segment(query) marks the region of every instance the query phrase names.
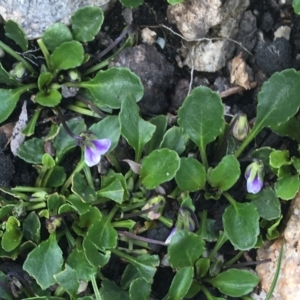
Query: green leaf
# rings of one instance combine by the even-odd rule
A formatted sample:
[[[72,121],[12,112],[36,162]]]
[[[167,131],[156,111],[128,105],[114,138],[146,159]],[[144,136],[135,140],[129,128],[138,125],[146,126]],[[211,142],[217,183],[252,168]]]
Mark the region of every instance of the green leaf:
[[[16,44],[20,46],[23,52],[27,51],[28,47],[28,40],[25,33],[18,23],[17,23],[12,20],[7,20],[9,21],[6,21],[4,26],[5,34],[8,38],[12,39]]]
[[[120,0],[120,2],[121,2],[123,6],[131,8],[136,8],[144,2],[144,0]]]
[[[300,0],[293,0],[293,5],[294,11],[296,14],[300,14]]]
[[[77,296],[77,291],[79,287],[79,283],[76,271],[66,264],[65,267],[65,269],[61,272],[55,275],[54,276],[54,277],[56,281],[72,298],[76,298]]]
[[[75,40],[82,42],[89,42],[94,40],[95,35],[99,32],[104,19],[103,12],[101,8],[94,6],[88,6],[79,9],[72,15],[71,20],[72,29],[73,35]]]
[[[138,76],[126,68],[111,68],[105,71],[99,71],[94,78],[88,81],[79,83],[79,86],[83,88],[88,89],[94,98],[94,104],[100,107],[103,106],[107,106],[111,108],[118,109],[122,106],[121,105],[126,98],[134,98],[136,102],[142,98],[144,90],[143,86]]]
[[[279,218],[281,213],[281,207],[280,202],[274,191],[271,187],[268,187],[256,194],[251,195],[251,203],[256,207],[261,218],[265,219],[266,220],[271,220]]]
[[[161,115],[154,117],[149,120],[150,123],[156,126],[156,128],[150,141],[147,143],[146,148],[146,154],[148,154],[152,152],[153,150],[158,149],[160,144],[162,140],[167,127],[167,119],[165,116]]]
[[[101,284],[102,286],[99,291],[100,291],[101,300],[129,300],[128,292],[124,291],[114,282],[107,279],[106,279],[101,282]]]
[[[20,146],[20,147],[18,151],[18,156],[22,159],[28,163],[36,164],[40,164],[42,163],[42,159],[45,152],[44,149],[44,141],[40,139],[36,138],[31,138],[33,139],[27,140]]]
[[[65,170],[63,167],[59,166],[56,166],[50,170],[49,171],[51,174],[47,180],[47,182],[46,186],[49,187],[60,187],[64,183],[66,179],[66,175]]]
[[[175,175],[180,166],[180,159],[175,151],[166,149],[159,149],[152,152],[146,157],[142,160],[141,171],[140,176],[143,184],[149,189],[153,189],[163,183],[171,180]]]
[[[240,297],[244,295],[249,294],[257,285],[260,279],[256,275],[251,272],[245,270],[231,269],[230,270],[223,272],[219,274],[214,278],[207,280],[210,283],[215,287],[219,289],[221,293],[228,295],[232,297]]]
[[[102,120],[97,123],[93,124],[89,129],[98,139],[102,139],[106,138],[110,139],[111,143],[111,148],[110,146],[109,152],[113,150],[118,144],[120,137],[121,131],[118,116],[107,116]]]
[[[189,191],[191,192],[203,189],[206,181],[206,172],[204,166],[198,161],[194,158],[190,157],[186,158],[181,158],[180,163],[180,167],[175,176],[176,183],[177,183],[179,188],[183,191]]]
[[[178,4],[183,2],[185,0],[167,0],[169,4],[174,5]]]
[[[294,198],[299,190],[300,186],[300,180],[298,175],[290,175],[288,174],[279,179],[278,180],[275,184],[275,190],[276,196],[282,199],[283,200],[289,200]]]
[[[279,168],[284,165],[290,165],[291,163],[291,161],[289,155],[289,151],[287,150],[274,150],[270,155],[269,161],[271,166],[274,168]]]
[[[97,193],[98,196],[100,197],[104,197],[112,200],[116,202],[121,204],[123,202],[124,198],[124,189],[122,184],[121,181],[116,178],[112,178],[111,180],[106,182],[106,183]]]
[[[60,129],[59,132],[55,138],[54,137],[53,145],[56,151],[56,160],[57,164],[59,163],[66,153],[72,149],[77,146],[77,141],[66,132],[62,125],[60,125]],[[86,130],[86,126],[83,119],[80,117],[76,118],[74,118],[67,121],[66,123],[67,125],[74,134],[78,135]]]
[[[299,143],[300,143],[300,123],[295,116],[291,118],[287,122],[277,125],[273,125],[272,128],[273,131],[282,136],[287,136],[293,139]]]
[[[74,177],[73,175],[72,186],[71,190],[72,188],[73,193],[80,197],[80,198],[82,201],[87,203],[95,201],[97,197],[95,190],[86,184],[83,176],[79,173],[75,173]]]
[[[240,168],[240,166],[238,160],[232,155],[228,155],[224,157],[223,157],[220,163],[213,169],[208,173],[209,181],[211,185],[221,191],[226,191],[232,187],[237,181],[239,178],[241,173]]]
[[[35,101],[41,105],[44,106],[49,107],[53,107],[57,106],[60,102],[62,98],[62,96],[59,91],[55,90],[56,89],[52,89],[47,92],[41,92],[41,91],[36,94]]]
[[[19,99],[21,94],[25,91],[24,87],[19,87],[21,88],[11,89],[0,89],[0,104],[1,108],[0,113],[0,123],[1,123],[7,119],[14,110]]]
[[[199,236],[194,233],[181,230],[176,232],[172,238],[171,243],[168,247],[169,262],[172,268],[182,268],[188,266],[193,266],[195,262],[203,253],[205,249],[204,247],[205,243]]]
[[[67,263],[70,267],[76,271],[78,279],[81,280],[88,282],[90,279],[90,277],[95,275],[97,270],[97,268],[91,265],[86,258],[83,250],[75,249],[73,249],[73,250],[69,255],[67,259]]]
[[[23,235],[22,231],[20,229],[20,221],[11,215],[6,222],[5,226],[6,230],[3,235],[1,241],[1,245],[5,251],[9,252],[14,250],[14,249],[18,247],[21,242]]]
[[[287,122],[290,118],[294,116],[298,110],[300,105],[300,100],[299,96],[300,92],[300,87],[299,83],[300,79],[300,73],[292,69],[288,69],[281,72],[274,73],[269,80],[264,83],[261,90],[258,95],[257,116],[255,125],[252,131],[257,128],[261,129],[264,127],[276,128],[279,124]]]
[[[41,225],[40,220],[36,213],[33,211],[31,212],[30,212],[24,220],[23,223],[23,231],[24,237],[26,240],[30,240],[36,244],[39,244],[40,240],[41,229]]]
[[[50,56],[50,62],[54,70],[58,71],[61,70],[66,70],[80,66],[82,64],[84,56],[84,52],[83,47],[79,42],[75,41],[71,41],[69,42],[65,42],[56,48]]]
[[[199,148],[205,150],[206,145],[214,140],[221,133],[224,122],[223,113],[224,115],[224,108],[222,104],[221,99],[218,94],[206,87],[202,86],[194,89],[189,96],[187,96],[178,112],[178,124],[193,142],[194,141]]]
[[[57,243],[55,235],[51,234],[48,240],[44,241],[37,246],[34,250],[29,253],[23,265],[23,269],[28,272],[31,276],[35,278],[36,282],[40,285],[42,289],[46,289],[55,283],[54,275],[61,271],[63,263],[63,259],[62,252],[60,248]]]
[[[183,134],[180,128],[175,126],[174,126],[171,128],[164,134],[163,139],[160,145],[160,148],[168,148],[168,149],[176,151],[178,154],[179,155],[183,153],[185,149],[185,146],[187,139]]]
[[[141,278],[136,278],[138,279],[134,279],[130,285],[129,292],[130,300],[146,300],[150,299],[151,288],[151,284]]]
[[[234,206],[230,204],[226,209],[223,215],[223,221],[224,229],[230,241],[237,249],[242,250],[248,250],[254,247],[255,243],[256,245],[257,237],[260,233],[259,226],[259,214],[256,208],[253,204],[247,203],[239,203],[235,202]]]
[[[51,83],[53,78],[53,75],[50,73],[48,72],[44,72],[40,74],[38,78],[38,87],[40,91],[46,90],[44,91],[46,91],[48,87]]]
[[[13,78],[3,67],[1,63],[0,64],[0,83],[3,83],[10,86],[17,86],[19,85],[18,81]]]
[[[65,42],[72,41],[73,37],[71,32],[69,28],[64,24],[60,23],[55,23],[51,25],[50,25],[45,31],[42,37],[42,39],[48,50],[52,52],[52,51],[63,43]]]
[[[168,293],[166,297],[164,297],[164,300],[180,300],[184,298],[188,291],[192,283],[193,279],[194,268],[191,266],[189,267],[185,267],[178,270],[175,275],[173,279]]]
[[[139,115],[139,110],[138,106],[132,97],[128,97],[123,100],[120,114],[119,115],[119,119],[121,127],[121,132],[127,141],[129,145],[133,147],[136,155],[136,159],[139,160],[144,146],[151,138],[155,130],[155,126],[148,122],[143,120]]]

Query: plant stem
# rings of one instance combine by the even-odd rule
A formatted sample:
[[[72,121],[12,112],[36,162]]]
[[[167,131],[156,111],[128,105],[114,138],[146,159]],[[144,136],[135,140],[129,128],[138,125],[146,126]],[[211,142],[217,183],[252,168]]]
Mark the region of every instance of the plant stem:
[[[208,170],[208,163],[206,154],[205,147],[204,148],[202,144],[200,148],[199,146],[199,148],[201,160],[204,166],[206,171]]]
[[[224,191],[223,196],[227,197],[226,198],[235,209],[236,210],[237,210],[236,205],[237,201],[227,192],[225,192]]]
[[[50,57],[49,52],[44,43],[42,39],[37,39],[37,42],[42,52],[46,62],[47,68],[50,71],[48,72],[52,72],[52,67],[50,61]]]
[[[95,190],[94,182],[93,181],[90,168],[86,165],[85,165],[83,169],[87,180],[88,185],[94,190]]]
[[[219,236],[218,240],[213,249],[210,253],[208,257],[211,261],[213,259],[215,255],[223,245],[228,239],[228,238],[225,232],[221,232],[220,236]]]
[[[30,71],[32,73],[37,73],[33,67],[21,56],[18,54],[11,48],[5,44],[1,41],[0,42],[0,48],[1,48],[6,52],[16,59],[18,61],[22,62],[26,69]]]
[[[201,235],[199,235],[203,238],[206,234],[206,230],[207,218],[207,210],[203,210],[201,213],[201,218],[200,216],[201,222],[200,229]]]
[[[49,188],[34,187],[18,186],[17,186],[11,189],[12,191],[25,192],[33,192],[33,193],[35,192],[44,191],[48,193],[52,190]]]
[[[83,115],[91,116],[92,117],[99,118],[98,114],[88,109],[83,108],[76,106],[72,104],[70,104],[66,106],[68,109],[79,113]]]
[[[96,300],[101,300],[101,296],[99,292],[98,286],[97,285],[96,280],[94,275],[91,275],[90,278],[93,288],[95,294]]]
[[[235,256],[224,264],[224,267],[229,267],[237,261],[244,253],[244,251],[239,251]]]
[[[238,158],[244,150],[249,144],[258,134],[262,129],[264,127],[260,126],[254,126],[247,137],[240,146],[235,153],[235,157]]]

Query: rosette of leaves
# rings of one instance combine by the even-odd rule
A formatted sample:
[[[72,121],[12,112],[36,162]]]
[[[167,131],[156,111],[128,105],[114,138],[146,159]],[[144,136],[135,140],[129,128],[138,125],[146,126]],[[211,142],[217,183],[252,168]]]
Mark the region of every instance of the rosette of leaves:
[[[142,98],[143,88],[139,78],[128,69],[124,68],[113,68],[103,71],[96,67],[92,77],[85,75],[86,70],[83,65],[91,58],[85,51],[85,44],[93,41],[100,29],[104,19],[102,10],[97,7],[84,7],[75,12],[71,19],[71,26],[69,27],[61,23],[54,24],[48,28],[37,42],[43,57],[42,61],[38,60],[27,52],[30,45],[21,27],[12,21],[7,21],[4,27],[6,36],[14,41],[23,51],[22,56],[1,41],[0,47],[17,61],[16,70],[9,72],[0,63],[0,82],[7,87],[0,88],[0,96],[2,100],[0,115],[0,122],[6,120],[14,110],[18,101],[23,93],[29,93],[34,96],[34,102],[41,107],[53,108],[60,105],[63,100],[62,88],[75,88],[97,107],[111,109],[120,108],[123,99],[130,94],[137,102]],[[41,110],[39,108],[30,123],[31,129],[35,127],[36,121]],[[22,70],[25,75],[22,77]],[[27,132],[33,132],[27,129]]]

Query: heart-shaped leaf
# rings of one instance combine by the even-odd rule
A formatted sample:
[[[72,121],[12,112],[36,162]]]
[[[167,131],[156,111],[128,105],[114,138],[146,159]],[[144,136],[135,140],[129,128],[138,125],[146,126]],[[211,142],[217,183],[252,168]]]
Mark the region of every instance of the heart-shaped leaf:
[[[184,230],[179,230],[181,231],[176,232],[172,238],[171,243],[168,247],[169,262],[172,268],[182,268],[188,266],[193,266],[196,260],[203,254],[204,250],[204,242],[201,237],[192,232],[188,232]]]
[[[7,20],[9,21],[6,21],[4,26],[5,34],[8,37],[13,40],[16,44],[20,46],[24,53],[28,48],[28,40],[25,33],[21,27],[17,23],[12,20]]]
[[[47,92],[41,92],[41,91],[36,94],[35,101],[43,106],[49,107],[53,107],[57,106],[60,102],[62,98],[62,96],[59,91],[52,89]]]
[[[80,66],[82,64],[84,56],[84,52],[83,47],[79,42],[75,41],[71,41],[69,42],[65,42],[56,48],[50,56],[50,62],[54,70],[58,71],[61,70],[66,70]]]
[[[79,9],[72,15],[71,20],[72,29],[73,35],[75,40],[82,42],[88,42],[94,40],[95,35],[99,32],[104,19],[103,12],[101,8],[94,6],[88,6]]]
[[[210,171],[208,177],[209,177],[209,181],[211,185],[221,191],[225,191],[231,188],[236,182],[239,178],[241,173],[240,168],[240,166],[238,160],[232,155],[228,155],[224,157],[223,157],[221,161],[215,168]]]
[[[49,238],[41,243],[33,250],[29,253],[23,265],[23,269],[29,273],[44,290],[55,283],[54,275],[60,272],[63,264],[63,259],[62,252],[57,243],[56,239],[55,234],[51,234]]]
[[[72,41],[73,38],[70,30],[65,24],[59,23],[53,23],[55,24],[50,25],[45,31],[42,37],[42,39],[48,50],[52,52],[52,51],[63,43],[65,42]]]
[[[244,295],[249,294],[257,285],[259,281],[258,276],[246,270],[231,269],[217,275],[216,277],[208,280],[207,281],[217,288],[224,294],[228,295],[232,297],[240,297]]]
[[[259,214],[256,208],[253,204],[249,203],[237,203],[236,201],[234,205],[229,205],[226,209],[223,215],[223,221],[224,229],[230,241],[237,249],[246,251],[254,247],[257,241],[257,238],[260,232],[259,227]]]
[[[55,275],[54,276],[54,277],[56,281],[60,286],[64,288],[64,290],[71,296],[69,297],[75,298],[77,297],[77,293],[79,286],[79,282],[78,277],[76,271],[66,264],[65,267],[65,269],[61,272]]]
[[[117,109],[121,107],[122,102],[127,98],[134,98],[136,102],[142,98],[144,90],[143,86],[138,76],[126,68],[111,68],[105,71],[99,71],[94,78],[90,80],[79,84],[80,87],[88,89],[94,98],[94,104],[100,107],[103,106],[107,106],[111,108]]]
[[[167,181],[170,181],[175,175],[180,166],[180,159],[175,151],[167,149],[159,149],[152,152],[146,157],[144,159],[141,166],[141,174],[140,174],[142,182],[147,188],[152,189]]]
[[[136,162],[139,162],[143,148],[145,145],[151,138],[155,130],[155,126],[148,122],[143,120],[139,115],[139,110],[138,106],[135,101],[132,97],[128,97],[123,100],[120,114],[119,115],[119,119],[121,127],[121,132],[127,141],[129,145],[133,147],[135,151],[136,155]]]
[[[178,124],[193,142],[194,141],[199,148],[205,150],[206,145],[214,140],[221,133],[224,122],[223,113],[224,115],[224,108],[222,104],[221,99],[218,94],[217,94],[207,87],[202,86],[194,89],[189,96],[187,96],[178,112]]]
[[[200,162],[195,159],[191,157],[187,157],[189,158],[181,158],[180,165],[180,167],[176,174],[175,179],[178,186],[182,191],[196,191],[201,189],[204,187],[206,180],[206,172],[204,167]]]

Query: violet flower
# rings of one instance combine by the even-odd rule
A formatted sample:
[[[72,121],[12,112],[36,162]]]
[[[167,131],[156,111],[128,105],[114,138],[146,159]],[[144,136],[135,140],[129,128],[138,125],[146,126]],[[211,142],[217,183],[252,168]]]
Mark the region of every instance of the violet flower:
[[[86,142],[84,154],[84,159],[87,165],[90,167],[97,165],[100,161],[101,157],[101,155],[105,154],[109,149],[111,145],[111,141],[108,139],[93,139]]]
[[[263,185],[264,167],[262,162],[258,160],[256,160],[247,167],[245,173],[245,177],[247,181],[247,190],[249,193],[256,194],[262,189]]]

